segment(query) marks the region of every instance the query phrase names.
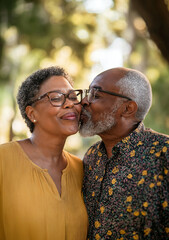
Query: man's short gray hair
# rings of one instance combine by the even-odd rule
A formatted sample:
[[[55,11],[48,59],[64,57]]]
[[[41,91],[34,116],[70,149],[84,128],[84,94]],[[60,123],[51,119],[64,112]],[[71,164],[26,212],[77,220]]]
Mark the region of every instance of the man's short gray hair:
[[[148,112],[151,106],[152,102],[152,91],[151,86],[146,76],[139,72],[135,70],[129,70],[129,72],[122,78],[117,82],[116,86],[120,87],[120,92],[125,95],[129,97],[134,101],[137,103],[138,109],[136,114],[136,118],[140,121],[144,120],[144,119]]]

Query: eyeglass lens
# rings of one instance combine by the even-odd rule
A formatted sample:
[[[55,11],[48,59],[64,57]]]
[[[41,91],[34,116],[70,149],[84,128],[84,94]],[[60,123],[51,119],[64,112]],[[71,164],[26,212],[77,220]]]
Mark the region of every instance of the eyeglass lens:
[[[60,93],[56,92],[49,93],[48,96],[50,101],[53,106],[62,106],[66,100],[65,98],[67,98],[75,104],[75,105],[80,103],[81,101],[81,95],[80,91],[73,91],[67,94]]]
[[[97,89],[93,88],[91,88],[88,92],[87,99],[88,97],[88,102],[92,102],[95,98],[96,92],[97,94]]]

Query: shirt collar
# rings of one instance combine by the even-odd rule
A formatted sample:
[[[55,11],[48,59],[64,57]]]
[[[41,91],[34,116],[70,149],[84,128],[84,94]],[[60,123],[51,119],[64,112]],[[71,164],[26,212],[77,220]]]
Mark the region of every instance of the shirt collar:
[[[141,136],[143,133],[145,129],[143,122],[140,122],[135,130],[131,132],[128,136],[124,138],[119,142],[112,148],[112,152],[117,151],[115,150],[119,149],[118,152],[121,148],[122,150],[126,147],[130,144],[130,145],[134,145],[137,141],[138,143],[139,134],[141,138]],[[99,146],[98,144],[98,148],[101,152],[106,154],[106,151],[105,146],[103,141],[100,141]]]
[[[124,145],[125,146],[129,144],[129,143],[133,145],[137,142],[138,142],[139,135],[140,137],[143,133],[145,129],[143,122],[140,122],[135,130],[131,132],[128,136],[124,138],[116,145],[117,147],[120,146]]]

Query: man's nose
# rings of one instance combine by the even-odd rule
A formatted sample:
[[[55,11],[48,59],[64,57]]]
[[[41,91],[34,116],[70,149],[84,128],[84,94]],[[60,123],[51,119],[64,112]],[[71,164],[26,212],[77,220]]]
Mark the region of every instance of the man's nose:
[[[81,104],[83,105],[81,106],[88,106],[90,104],[87,99],[87,96],[85,96],[82,100]]]

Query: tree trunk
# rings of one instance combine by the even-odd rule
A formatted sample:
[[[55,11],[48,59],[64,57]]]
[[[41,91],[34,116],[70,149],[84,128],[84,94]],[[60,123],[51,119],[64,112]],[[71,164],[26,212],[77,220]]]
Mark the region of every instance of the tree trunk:
[[[143,18],[147,25],[148,30],[150,34],[151,39],[155,42],[157,46],[160,50],[165,59],[169,62],[169,1],[167,0],[130,0],[130,2],[132,9],[136,11]]]

